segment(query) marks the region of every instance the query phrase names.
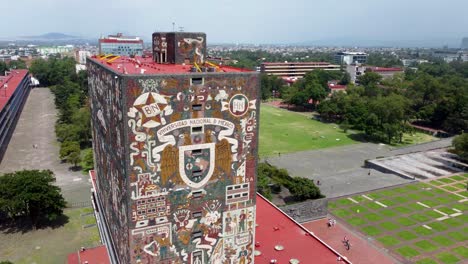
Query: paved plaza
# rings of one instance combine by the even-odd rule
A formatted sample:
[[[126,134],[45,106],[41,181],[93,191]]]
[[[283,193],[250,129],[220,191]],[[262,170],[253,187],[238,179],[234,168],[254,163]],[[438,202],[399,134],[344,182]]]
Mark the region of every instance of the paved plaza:
[[[412,182],[413,180],[403,178],[394,174],[381,172],[376,170],[365,168],[364,163],[366,159],[374,159],[378,157],[387,157],[402,154],[435,149],[450,146],[452,139],[445,139],[413,146],[396,149],[383,144],[364,143],[332,148],[310,151],[306,151],[280,155],[275,157],[270,157],[266,160],[271,164],[288,170],[292,176],[297,176],[309,178],[320,182],[320,190],[329,198],[336,197],[388,187]]]
[[[62,190],[63,195],[68,202],[73,203],[89,202],[91,185],[88,179],[87,175],[83,175],[80,171],[69,171],[70,164],[62,163],[59,158],[59,144],[56,140],[55,131],[55,124],[57,117],[57,112],[54,102],[54,97],[48,88],[36,88],[32,89],[24,107],[4,157],[0,164],[0,173],[11,172],[24,169],[49,169],[54,172],[57,180],[56,183]],[[39,148],[33,148],[33,144],[37,144]]]

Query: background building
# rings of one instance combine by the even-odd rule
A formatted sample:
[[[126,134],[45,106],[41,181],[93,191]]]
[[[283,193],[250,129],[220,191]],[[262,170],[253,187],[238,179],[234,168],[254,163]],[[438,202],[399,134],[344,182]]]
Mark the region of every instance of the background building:
[[[222,263],[221,259],[234,260],[244,263],[253,263],[255,223],[255,189],[258,139],[259,91],[258,73],[230,67],[220,66],[204,61],[206,49],[205,35],[201,33],[178,33],[157,33],[153,35],[154,58],[109,56],[101,56],[88,59],[89,82],[92,112],[93,140],[96,174],[96,191],[93,195],[102,237],[107,244],[112,263]]]
[[[368,54],[363,52],[350,52],[344,51],[346,52],[340,52],[335,55],[335,63],[339,64],[340,65],[344,64],[348,65],[355,64],[364,64],[367,62],[367,58]]]
[[[108,37],[100,38],[98,42],[99,50],[99,54],[108,54],[128,56],[132,56],[136,55],[141,56],[143,53],[143,40],[138,37],[123,36],[120,32],[116,35],[109,35]]]
[[[15,70],[8,72],[7,76],[0,76],[0,162],[8,146],[9,141],[14,130],[25,102],[29,94],[31,86],[31,79],[27,70]]]
[[[461,48],[462,49],[468,49],[468,37],[466,37],[462,39]]]
[[[283,62],[285,63],[279,62],[265,62],[261,64],[260,71],[269,75],[275,75],[281,77],[286,77],[301,78],[308,72],[319,69],[324,70],[328,70],[339,71],[341,66],[335,65],[325,62]]]

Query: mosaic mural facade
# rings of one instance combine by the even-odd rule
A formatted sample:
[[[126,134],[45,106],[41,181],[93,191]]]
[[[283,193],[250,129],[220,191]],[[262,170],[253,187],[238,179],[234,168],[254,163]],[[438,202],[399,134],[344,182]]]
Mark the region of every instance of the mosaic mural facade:
[[[103,214],[108,224],[108,231],[112,238],[115,251],[120,259],[130,259],[128,250],[129,244],[129,235],[128,227],[129,223],[128,210],[128,190],[129,180],[126,173],[125,154],[124,115],[122,87],[122,83],[120,78],[115,78],[115,74],[98,65],[92,63],[88,63],[88,71],[89,75],[88,80],[90,89],[92,126],[94,158],[98,189],[103,191],[99,192],[99,197],[103,206]]]
[[[90,83],[93,108],[94,142],[98,188],[106,205],[106,218],[118,233],[112,234],[121,263],[136,263],[245,264],[254,262],[255,200],[259,113],[259,81],[257,73],[192,73],[168,75],[120,76],[116,77],[98,64],[90,62]]]
[[[153,60],[158,63],[169,63],[173,64],[192,63],[202,64],[205,60],[206,56],[206,49],[207,45],[205,33],[183,32],[158,32],[153,34]]]

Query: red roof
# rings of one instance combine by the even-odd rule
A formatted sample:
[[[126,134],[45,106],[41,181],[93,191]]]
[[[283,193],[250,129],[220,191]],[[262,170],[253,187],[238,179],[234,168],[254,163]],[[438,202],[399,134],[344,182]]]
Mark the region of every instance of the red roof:
[[[329,65],[332,63],[324,62],[264,62],[261,64],[268,65],[289,65],[293,64],[300,65]]]
[[[99,39],[99,43],[127,43],[142,44],[143,42],[143,40],[133,40],[125,39],[127,40],[115,39]]]
[[[329,83],[331,84],[328,84],[329,89],[335,90],[340,89],[346,89],[347,87],[348,86],[344,85]]]
[[[398,71],[403,71],[403,69],[399,68],[395,68],[394,66],[394,68],[378,67],[370,67],[367,69],[373,72],[381,72]]]
[[[257,224],[255,237],[256,243],[255,249],[262,253],[254,258],[256,263],[271,263],[271,260],[276,259],[278,263],[290,263],[290,259],[297,259],[302,263],[311,264],[309,263],[326,264],[337,264],[338,253],[318,238],[271,203],[261,196],[257,194],[256,215],[256,222]],[[274,246],[282,246],[284,250],[276,250]],[[341,263],[351,263],[343,259]]]
[[[17,88],[20,83],[25,77],[28,73],[28,70],[14,70],[10,72],[8,76],[0,76],[0,111],[1,111]],[[7,84],[6,89],[5,88],[5,84]]]
[[[103,245],[93,248],[88,248],[68,255],[67,262],[69,264],[82,264],[86,262],[86,260],[88,264],[110,264],[109,256],[105,245]]]
[[[111,69],[115,71],[119,72],[123,74],[137,74],[146,75],[150,74],[191,73],[192,64],[162,64],[154,62],[151,57],[146,57],[144,58],[139,56],[132,58],[125,56],[110,56],[101,58],[94,56],[90,58],[90,59]],[[217,72],[250,72],[250,70],[226,66],[217,66]]]

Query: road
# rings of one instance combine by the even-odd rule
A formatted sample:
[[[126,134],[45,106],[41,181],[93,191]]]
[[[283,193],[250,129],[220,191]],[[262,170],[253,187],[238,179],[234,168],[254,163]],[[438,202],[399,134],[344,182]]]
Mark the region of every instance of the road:
[[[31,92],[27,100],[20,117],[5,155],[0,164],[0,173],[11,172],[24,169],[50,169],[55,173],[56,179],[56,185],[60,187],[65,198],[69,203],[89,202],[91,184],[88,179],[87,175],[82,174],[81,171],[75,172],[69,170],[70,165],[60,161],[59,156],[59,144],[56,140],[55,133],[55,124],[58,112],[54,103],[54,97],[48,88],[34,88]],[[33,148],[33,144],[37,144],[39,148]]]

